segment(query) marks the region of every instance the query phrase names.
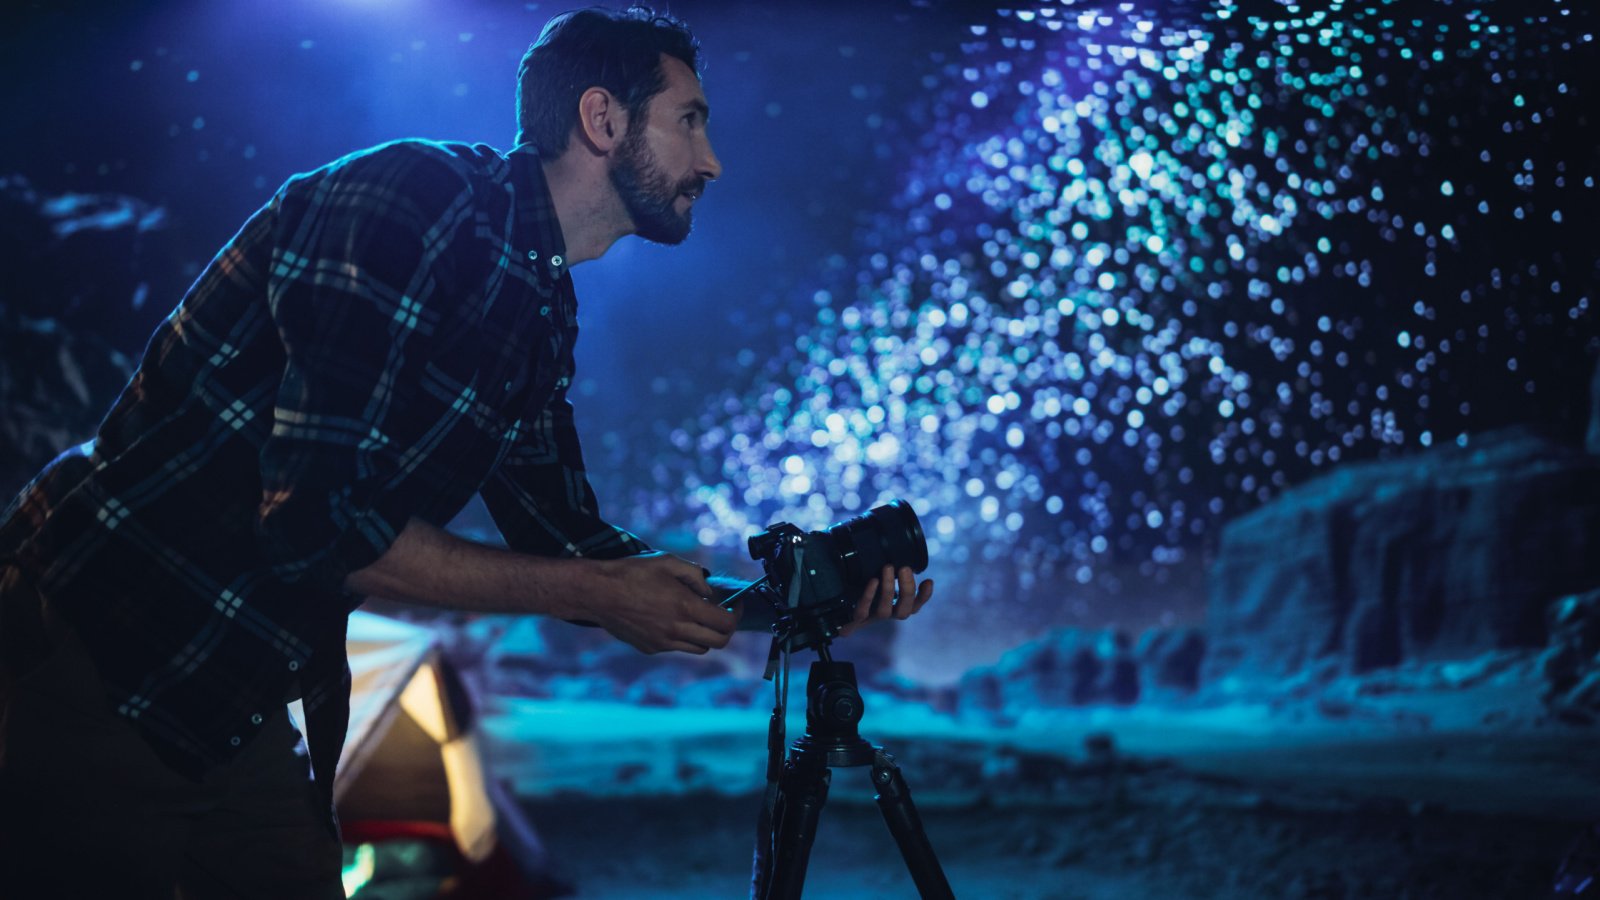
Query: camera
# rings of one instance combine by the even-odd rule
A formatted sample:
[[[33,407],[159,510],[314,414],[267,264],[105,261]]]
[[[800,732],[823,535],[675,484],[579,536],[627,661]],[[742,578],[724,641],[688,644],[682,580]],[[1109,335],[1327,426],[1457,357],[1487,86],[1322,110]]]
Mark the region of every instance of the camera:
[[[776,523],[747,540],[752,559],[761,562],[766,576],[743,591],[760,594],[773,608],[776,618],[772,631],[794,651],[829,642],[853,617],[855,605],[870,580],[881,575],[884,566],[909,567],[920,574],[928,565],[927,544],[917,514],[905,500],[895,500],[820,531],[807,532],[789,523]]]

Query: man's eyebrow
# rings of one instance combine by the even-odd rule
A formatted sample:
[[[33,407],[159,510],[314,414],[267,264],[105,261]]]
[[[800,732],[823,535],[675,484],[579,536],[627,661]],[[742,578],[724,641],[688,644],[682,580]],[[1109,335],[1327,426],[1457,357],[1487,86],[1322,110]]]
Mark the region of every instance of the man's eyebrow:
[[[709,119],[710,111],[708,104],[703,100],[696,98],[688,101],[681,105],[680,109],[695,111],[699,113],[702,119]]]

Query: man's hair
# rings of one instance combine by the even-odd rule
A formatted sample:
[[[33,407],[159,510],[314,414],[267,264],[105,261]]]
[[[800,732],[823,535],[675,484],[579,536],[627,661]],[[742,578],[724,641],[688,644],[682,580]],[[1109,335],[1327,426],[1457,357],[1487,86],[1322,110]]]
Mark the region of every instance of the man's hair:
[[[550,20],[521,61],[518,74],[517,107],[518,144],[533,144],[540,156],[550,160],[563,154],[579,117],[578,100],[590,87],[602,87],[618,98],[629,115],[630,129],[642,126],[648,101],[665,87],[660,58],[665,54],[683,61],[698,76],[700,72],[699,43],[681,20],[637,4],[623,11],[595,7],[563,13]]]

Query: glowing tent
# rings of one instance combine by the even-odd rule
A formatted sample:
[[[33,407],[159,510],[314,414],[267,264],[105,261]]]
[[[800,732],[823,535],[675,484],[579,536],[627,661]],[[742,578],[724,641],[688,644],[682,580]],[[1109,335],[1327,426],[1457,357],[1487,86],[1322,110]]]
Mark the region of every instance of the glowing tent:
[[[395,877],[397,867],[408,881],[439,879],[439,897],[543,898],[568,893],[546,870],[547,857],[531,826],[506,792],[488,779],[475,734],[472,698],[463,681],[444,658],[433,630],[361,611],[351,615],[347,639],[352,678],[350,722],[335,784],[335,795],[347,847],[346,894],[359,897],[363,886]],[[386,856],[378,848],[408,847]]]

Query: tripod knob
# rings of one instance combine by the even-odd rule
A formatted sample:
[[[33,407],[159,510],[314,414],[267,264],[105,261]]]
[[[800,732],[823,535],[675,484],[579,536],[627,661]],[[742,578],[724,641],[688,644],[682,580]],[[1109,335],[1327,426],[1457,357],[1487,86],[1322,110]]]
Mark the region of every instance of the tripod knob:
[[[808,684],[808,700],[807,709],[808,733],[833,739],[860,740],[855,728],[864,715],[864,702],[857,686],[854,667],[848,662],[830,661],[813,663]]]
[[[852,725],[859,722],[864,712],[859,693],[853,687],[846,685],[829,685],[835,690],[825,690],[821,702],[825,716],[836,722],[847,725]]]

